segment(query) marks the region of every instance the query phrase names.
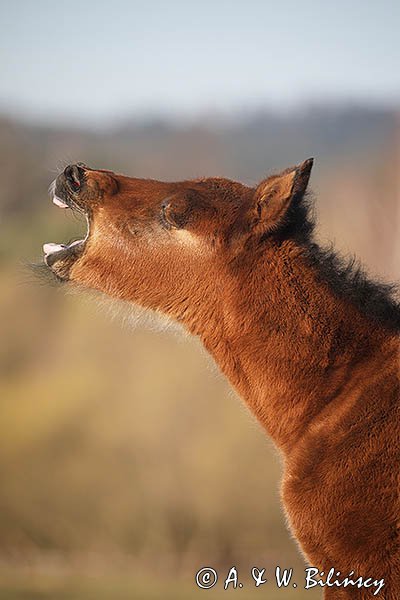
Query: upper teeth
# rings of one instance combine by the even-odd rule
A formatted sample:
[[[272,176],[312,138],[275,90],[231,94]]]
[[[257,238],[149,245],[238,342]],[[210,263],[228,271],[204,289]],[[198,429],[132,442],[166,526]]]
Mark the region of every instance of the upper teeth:
[[[58,206],[62,208],[68,208],[68,205],[62,200],[57,196],[55,194],[53,197],[53,203]]]

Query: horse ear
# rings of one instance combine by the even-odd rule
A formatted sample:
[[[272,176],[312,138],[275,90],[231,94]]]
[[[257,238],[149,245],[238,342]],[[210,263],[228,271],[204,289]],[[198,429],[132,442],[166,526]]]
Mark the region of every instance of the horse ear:
[[[313,157],[294,167],[290,167],[281,173],[269,177],[260,183],[257,188],[255,194],[252,208],[251,221],[253,230],[257,233],[264,233],[278,229],[285,221],[288,209],[294,203],[299,203],[306,192],[313,164]]]

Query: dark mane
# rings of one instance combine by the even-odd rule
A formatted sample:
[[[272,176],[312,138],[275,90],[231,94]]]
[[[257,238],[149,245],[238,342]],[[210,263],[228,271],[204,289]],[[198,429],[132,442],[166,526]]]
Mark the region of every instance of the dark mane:
[[[313,242],[307,245],[307,254],[311,263],[315,265],[322,279],[329,284],[334,293],[349,300],[366,316],[379,322],[390,330],[400,333],[400,317],[399,288],[397,284],[371,280],[365,270],[360,263],[354,256],[349,258],[341,256],[331,248],[322,248]]]
[[[305,197],[292,204],[284,229],[280,231],[280,236],[293,238],[306,248],[306,256],[311,265],[315,266],[322,280],[328,283],[334,293],[349,300],[366,316],[377,321],[394,332],[400,332],[400,315],[399,284],[372,281],[356,257],[343,257],[331,247],[321,248],[314,240],[315,219],[314,204],[309,194]]]

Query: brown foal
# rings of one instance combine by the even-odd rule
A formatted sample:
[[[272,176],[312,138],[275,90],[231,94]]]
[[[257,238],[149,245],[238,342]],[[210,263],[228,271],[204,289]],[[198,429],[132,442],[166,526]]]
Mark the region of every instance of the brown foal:
[[[128,177],[78,164],[67,167],[53,184],[54,203],[86,213],[88,224],[88,237],[70,245],[45,244],[45,262],[57,279],[78,284],[168,315],[198,336],[285,457],[281,496],[290,526],[310,564],[326,572],[332,567],[343,574],[384,580],[385,584],[378,596],[387,600],[400,597],[400,561],[399,538],[400,516],[399,480],[400,466],[400,381],[399,377],[400,309],[387,286],[371,283],[362,271],[315,245],[306,190],[312,166],[312,160],[269,177],[253,188],[220,177],[172,183]],[[372,589],[352,587],[325,587],[325,598],[371,598]]]

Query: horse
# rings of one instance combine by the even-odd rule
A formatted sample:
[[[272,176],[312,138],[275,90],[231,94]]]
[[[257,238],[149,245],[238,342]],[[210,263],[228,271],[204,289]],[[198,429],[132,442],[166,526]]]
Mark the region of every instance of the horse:
[[[67,166],[51,186],[55,204],[85,214],[88,225],[86,237],[71,244],[44,244],[45,266],[58,282],[96,290],[114,298],[164,314],[198,336],[281,453],[283,460],[281,496],[288,523],[306,559],[322,573],[330,571],[366,581],[385,580],[380,597],[390,600],[400,597],[400,556],[399,544],[400,402],[399,352],[400,348],[400,307],[390,285],[372,282],[357,263],[344,260],[331,249],[324,249],[315,242],[311,201],[308,186],[313,158],[266,178],[253,188],[224,178],[205,178],[176,182],[167,182],[129,177],[77,163]],[[325,599],[371,598],[369,586],[331,586],[324,588]]]

